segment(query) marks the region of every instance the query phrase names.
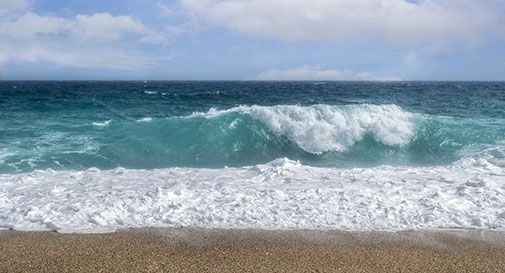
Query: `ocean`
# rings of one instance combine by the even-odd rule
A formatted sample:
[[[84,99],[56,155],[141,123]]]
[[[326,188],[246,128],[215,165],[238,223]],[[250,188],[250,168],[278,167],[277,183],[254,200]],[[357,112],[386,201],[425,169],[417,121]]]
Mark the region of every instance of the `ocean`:
[[[503,229],[505,225],[505,82],[181,82],[1,81],[0,86],[0,227],[22,230],[57,230],[61,232],[97,232],[136,227],[180,227],[294,229],[390,230],[452,228]]]

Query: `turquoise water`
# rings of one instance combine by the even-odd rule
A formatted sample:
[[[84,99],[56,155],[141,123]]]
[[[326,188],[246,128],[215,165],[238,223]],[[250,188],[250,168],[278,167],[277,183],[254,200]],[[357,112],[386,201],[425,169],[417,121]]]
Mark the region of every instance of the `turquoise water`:
[[[300,161],[303,165],[345,168],[386,165],[401,166],[427,166],[448,165],[464,157],[482,157],[498,159],[505,158],[505,83],[496,82],[397,82],[391,83],[357,82],[34,82],[0,81],[0,173],[14,173],[48,169],[59,170],[110,169],[121,167],[132,169],[148,169],[174,167],[203,167],[218,168],[259,164],[284,157]]]

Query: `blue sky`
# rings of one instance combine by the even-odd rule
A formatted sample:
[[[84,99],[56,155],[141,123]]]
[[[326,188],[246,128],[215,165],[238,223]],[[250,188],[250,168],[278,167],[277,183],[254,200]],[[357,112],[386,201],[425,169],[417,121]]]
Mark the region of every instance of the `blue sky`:
[[[414,1],[392,0],[126,0],[0,0],[0,79],[17,79],[182,80],[505,80],[505,0],[472,1],[468,0],[424,0]]]

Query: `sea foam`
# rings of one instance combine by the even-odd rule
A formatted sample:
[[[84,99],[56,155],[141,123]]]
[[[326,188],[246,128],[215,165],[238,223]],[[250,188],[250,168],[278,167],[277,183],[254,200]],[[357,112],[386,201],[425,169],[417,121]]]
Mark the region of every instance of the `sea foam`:
[[[403,110],[397,105],[351,105],[341,106],[319,105],[307,106],[285,105],[276,105],[274,106],[241,106],[225,110],[212,109],[205,113],[195,113],[189,117],[203,117],[212,118],[231,113],[238,113],[248,115],[264,124],[277,135],[286,136],[298,146],[309,153],[318,154],[329,151],[345,151],[367,134],[371,134],[378,141],[391,146],[402,146],[409,143],[415,133],[414,114]]]
[[[146,117],[144,118],[142,118],[135,121],[139,122],[151,122],[153,119],[150,117]]]
[[[112,120],[107,120],[103,122],[93,122],[92,125],[102,127],[108,126]]]
[[[488,229],[505,228],[505,169],[482,158],[465,158],[449,166],[427,167],[396,167],[384,166],[373,168],[340,169],[311,167],[286,159],[279,159],[267,164],[246,167],[217,169],[173,168],[153,170],[131,170],[120,168],[109,170],[90,169],[85,171],[37,171],[21,174],[0,174],[0,227],[24,230],[57,230],[61,232],[96,232],[135,227],[182,227],[288,229],[398,230],[428,228],[467,228]]]

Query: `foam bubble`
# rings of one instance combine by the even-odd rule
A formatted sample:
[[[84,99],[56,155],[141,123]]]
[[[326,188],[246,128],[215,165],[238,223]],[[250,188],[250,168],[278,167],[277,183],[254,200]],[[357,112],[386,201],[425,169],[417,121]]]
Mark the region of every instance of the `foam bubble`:
[[[363,169],[337,169],[309,167],[287,159],[281,159],[265,164],[250,167],[214,169],[174,168],[154,170],[130,170],[121,168],[104,171],[93,169],[82,171],[38,171],[22,174],[0,174],[0,227],[24,230],[55,229],[64,232],[95,232],[134,227],[177,227],[181,226],[219,228],[380,230],[395,230],[429,228],[467,228],[490,229],[505,227],[505,169],[481,158],[466,158],[449,166],[429,167],[392,167],[386,166]]]

